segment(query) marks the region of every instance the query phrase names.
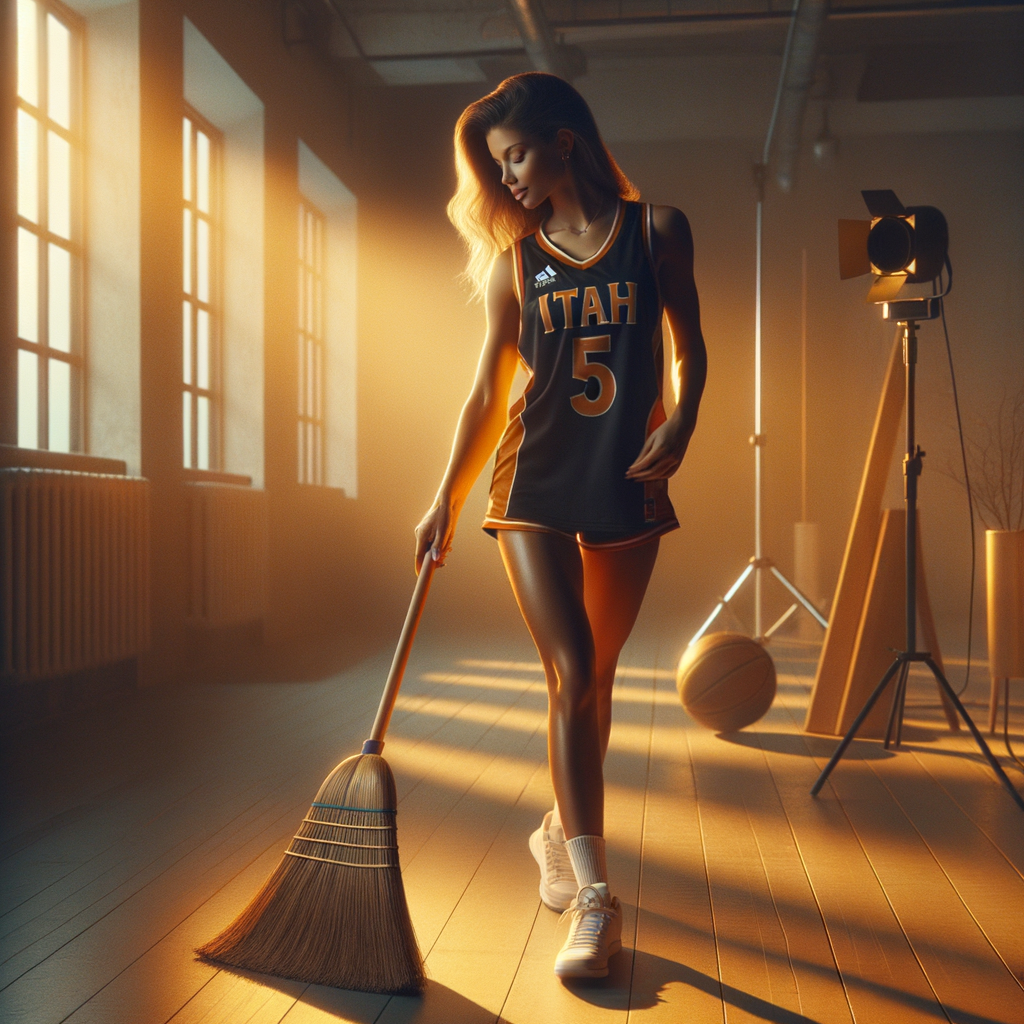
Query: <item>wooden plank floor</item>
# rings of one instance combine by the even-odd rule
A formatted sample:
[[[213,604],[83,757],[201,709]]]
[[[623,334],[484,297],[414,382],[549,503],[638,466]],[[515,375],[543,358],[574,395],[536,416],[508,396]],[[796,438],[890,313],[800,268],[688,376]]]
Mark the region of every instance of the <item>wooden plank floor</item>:
[[[272,869],[327,770],[357,748],[367,732],[389,659],[386,652],[324,682],[155,689],[15,740],[3,752],[4,789],[0,827],[0,1019],[9,1024],[378,1024],[628,1024],[632,1022],[751,1022],[1024,1024],[1024,820],[964,734],[949,734],[927,680],[913,678],[904,750],[888,754],[874,741],[857,742],[816,801],[807,793],[835,743],[800,732],[814,665],[811,647],[776,645],[779,694],[767,717],[743,733],[719,737],[691,723],[676,699],[672,668],[681,642],[642,628],[623,654],[608,761],[606,826],[612,882],[624,908],[624,947],[605,982],[562,985],[550,971],[565,925],[538,902],[536,870],[525,841],[552,799],[546,769],[544,686],[528,642],[456,643],[427,628],[413,658],[386,747],[400,793],[399,836],[410,909],[432,981],[423,1000],[367,995],[218,970],[194,961],[191,950],[230,921]],[[1024,700],[1017,693],[1011,727],[1023,748]],[[988,686],[982,670],[966,696],[980,702]]]

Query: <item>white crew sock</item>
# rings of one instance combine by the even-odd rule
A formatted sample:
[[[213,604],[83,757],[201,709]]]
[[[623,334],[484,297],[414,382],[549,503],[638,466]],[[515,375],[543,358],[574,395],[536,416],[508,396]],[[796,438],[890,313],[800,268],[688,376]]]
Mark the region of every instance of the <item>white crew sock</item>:
[[[608,879],[605,850],[605,840],[603,836],[589,835],[583,835],[566,840],[566,849],[569,855],[577,883],[580,888],[597,883],[607,883]]]

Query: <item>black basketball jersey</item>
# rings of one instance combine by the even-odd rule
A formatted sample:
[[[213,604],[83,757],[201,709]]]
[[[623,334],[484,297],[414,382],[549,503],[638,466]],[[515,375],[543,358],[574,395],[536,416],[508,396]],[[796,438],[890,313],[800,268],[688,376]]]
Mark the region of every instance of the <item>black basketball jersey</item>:
[[[541,229],[513,244],[514,286],[521,305],[520,360],[530,376],[524,391],[509,411],[509,421],[497,451],[484,529],[543,527],[573,534],[627,537],[653,528],[658,533],[678,525],[668,497],[666,480],[643,483],[625,479],[626,469],[635,461],[648,435],[666,419],[661,397],[663,372],[662,311],[651,246],[652,214],[650,205],[619,201],[612,229],[601,248],[589,259],[577,260],[557,248]]]

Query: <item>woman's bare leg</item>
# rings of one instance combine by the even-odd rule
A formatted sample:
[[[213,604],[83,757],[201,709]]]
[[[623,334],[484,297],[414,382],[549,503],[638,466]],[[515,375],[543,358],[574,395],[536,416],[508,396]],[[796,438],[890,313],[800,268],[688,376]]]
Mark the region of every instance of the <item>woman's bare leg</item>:
[[[552,780],[566,838],[603,835],[603,775],[595,673],[595,648],[584,595],[584,565],[578,544],[570,538],[552,533],[502,530],[498,534],[500,550],[515,596],[541,657],[548,684],[548,749]]]
[[[582,549],[585,606],[595,646],[595,670],[598,722],[602,761],[607,751],[611,726],[613,686],[619,655],[635,624],[655,563],[659,547],[659,537],[643,544],[620,550]]]

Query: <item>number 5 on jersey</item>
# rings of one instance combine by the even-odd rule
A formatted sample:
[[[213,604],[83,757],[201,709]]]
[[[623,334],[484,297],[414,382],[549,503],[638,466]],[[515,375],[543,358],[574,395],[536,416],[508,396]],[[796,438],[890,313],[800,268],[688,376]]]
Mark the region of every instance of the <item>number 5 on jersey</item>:
[[[616,392],[616,382],[612,369],[603,363],[590,361],[590,353],[610,352],[611,344],[611,335],[593,337],[575,337],[573,341],[573,378],[587,382],[591,379],[597,379],[599,390],[595,399],[588,398],[585,391],[571,397],[570,402],[575,411],[583,416],[594,417],[606,413],[613,403]]]

